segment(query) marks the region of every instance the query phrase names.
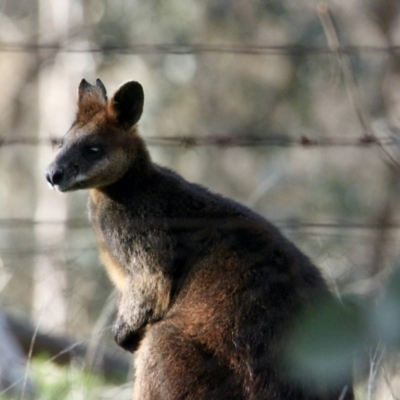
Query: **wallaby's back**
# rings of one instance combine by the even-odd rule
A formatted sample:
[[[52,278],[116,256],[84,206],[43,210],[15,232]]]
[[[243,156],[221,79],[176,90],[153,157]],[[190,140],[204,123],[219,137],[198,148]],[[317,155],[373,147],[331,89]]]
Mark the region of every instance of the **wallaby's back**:
[[[292,399],[337,400],[348,380],[330,389],[320,382],[313,390],[308,390],[290,379],[286,366],[285,345],[290,335],[290,327],[295,317],[307,307],[330,295],[319,272],[306,257],[271,224],[245,207],[185,180],[171,171],[152,163],[142,140],[138,135],[136,124],[141,115],[144,95],[141,86],[133,81],[122,86],[108,102],[103,84],[98,80],[95,87],[82,80],[79,92],[79,109],[76,121],[65,137],[62,149],[47,171],[47,180],[60,191],[90,188],[90,218],[96,233],[103,262],[120,293],[118,316],[114,326],[114,335],[118,344],[135,353],[135,368],[134,399],[264,399],[275,400]],[[350,385],[345,399],[353,399]]]

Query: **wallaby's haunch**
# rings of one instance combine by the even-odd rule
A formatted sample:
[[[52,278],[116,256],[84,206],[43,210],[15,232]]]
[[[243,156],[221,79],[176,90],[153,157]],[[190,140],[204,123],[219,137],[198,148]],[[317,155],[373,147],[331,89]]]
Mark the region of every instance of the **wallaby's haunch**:
[[[293,318],[299,311],[329,294],[321,275],[306,257],[271,224],[247,208],[185,180],[174,172],[153,163],[137,130],[137,125],[142,113],[144,98],[143,89],[138,82],[126,82],[108,101],[104,84],[98,79],[93,87],[83,79],[79,87],[78,113],[75,121],[63,140],[60,151],[46,172],[48,183],[61,192],[90,188],[89,214],[97,237],[101,258],[120,293],[118,315],[113,329],[116,343],[135,354],[134,399],[146,400],[163,399],[199,399],[338,400],[344,386],[309,391],[287,377],[283,351]],[[350,384],[346,399],[354,399]]]

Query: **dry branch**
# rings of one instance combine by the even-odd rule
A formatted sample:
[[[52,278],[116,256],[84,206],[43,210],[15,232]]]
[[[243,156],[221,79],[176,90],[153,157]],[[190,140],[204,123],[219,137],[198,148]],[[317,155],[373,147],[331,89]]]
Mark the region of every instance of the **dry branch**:
[[[89,347],[84,343],[75,341],[67,337],[51,335],[38,331],[32,349],[33,356],[37,355],[46,354],[50,356],[52,361],[60,365],[67,365],[76,360],[84,360]],[[126,376],[129,372],[130,364],[126,359],[106,351],[101,356],[96,358],[96,362],[93,366],[93,372],[102,374],[107,379],[119,379]],[[9,315],[6,318],[11,331],[16,340],[18,341],[26,354],[29,352],[33,335],[35,334],[35,327],[26,320],[19,319]]]

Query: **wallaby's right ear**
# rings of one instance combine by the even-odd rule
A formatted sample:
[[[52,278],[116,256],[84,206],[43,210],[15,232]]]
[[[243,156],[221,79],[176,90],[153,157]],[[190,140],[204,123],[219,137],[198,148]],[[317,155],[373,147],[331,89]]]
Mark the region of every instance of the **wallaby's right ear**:
[[[138,122],[142,114],[144,101],[144,94],[142,86],[137,82],[132,81],[126,83],[120,87],[114,95],[109,104],[109,112],[116,118],[118,123],[124,128],[129,128]]]

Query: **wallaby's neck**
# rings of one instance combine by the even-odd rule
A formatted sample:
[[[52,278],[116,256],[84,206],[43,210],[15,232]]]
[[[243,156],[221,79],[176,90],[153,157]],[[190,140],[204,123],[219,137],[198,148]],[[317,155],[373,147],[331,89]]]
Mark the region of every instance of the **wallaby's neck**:
[[[130,165],[123,176],[117,181],[105,187],[97,189],[111,199],[118,202],[122,202],[129,199],[130,196],[140,192],[141,188],[148,184],[150,176],[153,171],[153,165],[149,153],[143,140],[140,136],[135,136],[133,139],[131,152],[132,158]]]

